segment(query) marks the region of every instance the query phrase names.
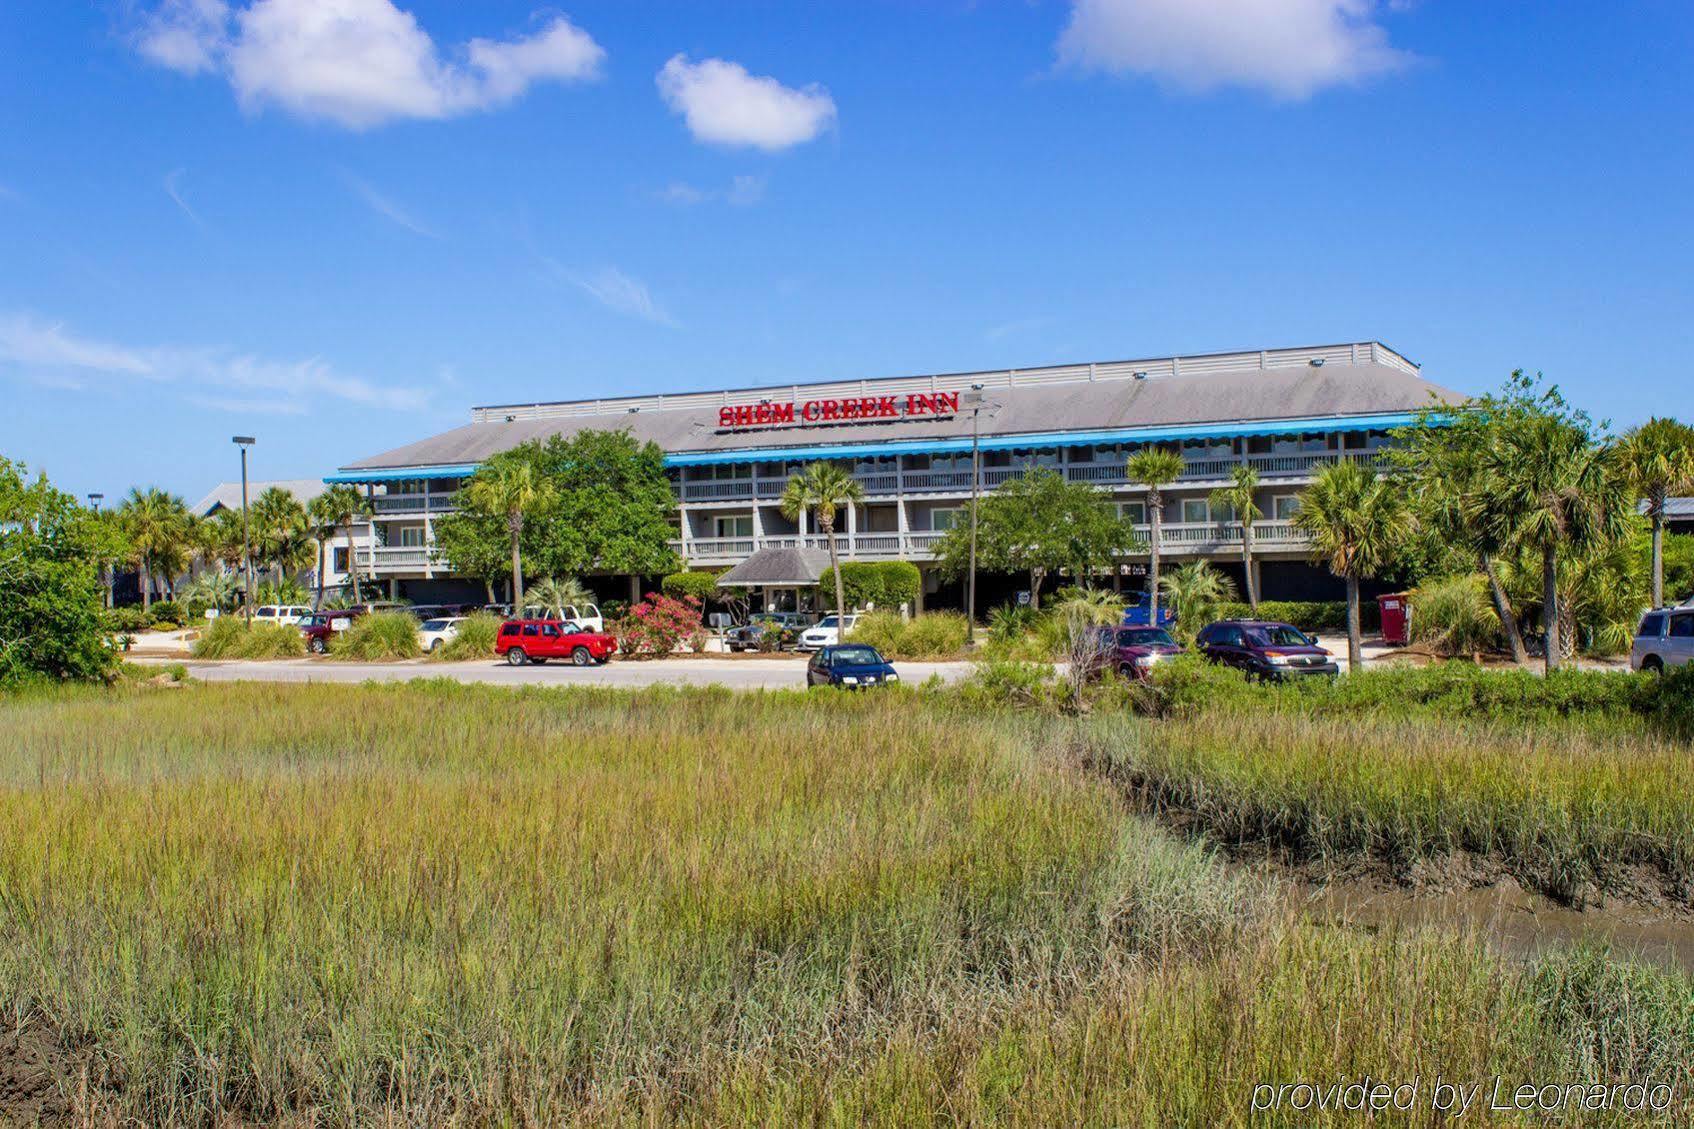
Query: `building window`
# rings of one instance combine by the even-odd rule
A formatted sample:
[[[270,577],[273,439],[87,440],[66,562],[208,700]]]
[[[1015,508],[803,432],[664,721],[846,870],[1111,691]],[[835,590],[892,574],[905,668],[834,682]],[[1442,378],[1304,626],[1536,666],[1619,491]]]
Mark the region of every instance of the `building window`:
[[[1147,521],[1145,502],[1121,502],[1119,509],[1121,518],[1135,525],[1145,525]]]
[[[948,508],[936,508],[931,511],[931,527],[933,531],[942,532],[968,525],[968,509],[964,507],[950,507]]]
[[[1181,503],[1181,519],[1183,523],[1202,524],[1208,523],[1211,519],[1209,501],[1203,499],[1184,499]]]
[[[1272,502],[1272,515],[1275,520],[1282,521],[1292,520],[1298,511],[1300,500],[1298,494],[1280,494],[1273,497]]]
[[[419,548],[425,546],[425,529],[420,526],[404,526],[399,529],[400,538],[399,543],[400,547]]]
[[[333,549],[332,560],[333,570],[337,573],[345,574],[349,571],[348,564],[348,551],[346,547],[337,547]]]
[[[714,517],[714,536],[718,538],[738,538],[745,539],[753,536],[753,524],[751,515]]]

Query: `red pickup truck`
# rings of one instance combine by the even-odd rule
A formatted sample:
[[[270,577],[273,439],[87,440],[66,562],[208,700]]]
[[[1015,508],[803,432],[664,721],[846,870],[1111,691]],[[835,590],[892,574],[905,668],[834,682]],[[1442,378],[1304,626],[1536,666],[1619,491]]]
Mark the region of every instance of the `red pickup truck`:
[[[587,631],[568,621],[531,619],[514,619],[503,623],[496,641],[496,654],[504,656],[509,665],[520,666],[532,662],[540,664],[551,658],[568,658],[573,665],[582,666],[605,663],[616,648],[615,638],[608,634]]]

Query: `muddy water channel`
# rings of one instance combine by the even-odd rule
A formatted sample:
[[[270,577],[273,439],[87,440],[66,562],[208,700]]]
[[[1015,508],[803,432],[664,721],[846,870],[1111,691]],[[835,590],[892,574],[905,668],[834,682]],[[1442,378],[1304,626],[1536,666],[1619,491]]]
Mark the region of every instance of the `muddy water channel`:
[[[1694,972],[1694,917],[1667,910],[1616,900],[1577,911],[1526,890],[1508,878],[1487,886],[1448,890],[1419,890],[1364,878],[1294,882],[1293,898],[1313,919],[1372,931],[1437,926],[1475,932],[1509,955],[1532,956],[1549,948],[1599,942],[1609,944],[1618,955]]]

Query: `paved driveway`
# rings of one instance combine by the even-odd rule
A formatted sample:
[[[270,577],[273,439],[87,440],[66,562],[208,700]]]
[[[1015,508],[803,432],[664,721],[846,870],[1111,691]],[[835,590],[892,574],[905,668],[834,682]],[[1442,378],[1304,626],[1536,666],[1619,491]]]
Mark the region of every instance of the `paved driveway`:
[[[559,686],[582,685],[637,687],[659,684],[688,685],[721,685],[735,689],[794,688],[805,686],[805,662],[797,659],[678,658],[665,660],[614,661],[606,666],[578,668],[562,662],[516,667],[493,661],[446,663],[420,660],[388,663],[362,663],[323,659],[297,659],[266,661],[185,661],[192,678],[208,681],[337,682],[393,681],[445,677],[468,683]],[[953,682],[969,673],[973,664],[962,662],[934,663],[900,662],[895,667],[904,681],[918,684],[934,674]]]

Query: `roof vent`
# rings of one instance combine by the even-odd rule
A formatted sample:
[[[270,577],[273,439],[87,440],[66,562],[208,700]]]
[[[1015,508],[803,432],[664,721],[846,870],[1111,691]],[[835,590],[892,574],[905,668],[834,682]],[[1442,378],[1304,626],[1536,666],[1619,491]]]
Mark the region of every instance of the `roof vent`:
[[[630,414],[634,414],[640,411],[640,407],[637,405],[628,407],[627,412]]]
[[[1308,362],[1311,367],[1322,367],[1325,363],[1325,358],[1319,357],[1313,357]]]
[[[514,422],[516,418],[514,414],[508,414],[504,416],[504,421],[509,423]]]
[[[1148,372],[1139,370],[1132,372],[1132,378],[1138,381],[1146,380],[1148,376]]]

